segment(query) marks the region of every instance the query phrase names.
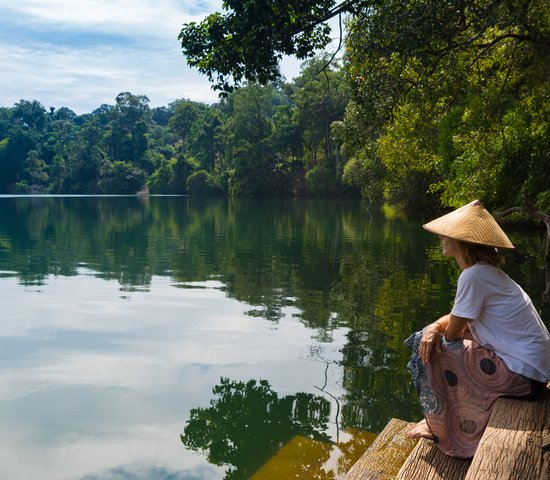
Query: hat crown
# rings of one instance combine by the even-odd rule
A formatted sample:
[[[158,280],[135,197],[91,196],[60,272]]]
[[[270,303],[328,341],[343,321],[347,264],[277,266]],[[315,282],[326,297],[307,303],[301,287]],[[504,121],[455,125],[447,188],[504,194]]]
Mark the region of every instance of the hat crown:
[[[512,249],[515,247],[493,217],[483,206],[479,200],[476,200],[451,212],[423,225],[423,228],[433,233],[470,243]]]

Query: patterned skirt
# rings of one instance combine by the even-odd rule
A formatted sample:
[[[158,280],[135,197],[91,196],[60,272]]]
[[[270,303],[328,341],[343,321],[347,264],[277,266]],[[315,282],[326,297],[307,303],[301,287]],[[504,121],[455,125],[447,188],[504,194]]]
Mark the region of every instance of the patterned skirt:
[[[412,350],[412,355],[408,365],[412,375],[413,382],[419,393],[419,401],[427,423],[434,436],[434,440],[439,448],[447,455],[462,458],[472,458],[488,422],[494,402],[499,396],[528,396],[532,388],[530,380],[521,375],[511,372],[505,364],[493,351],[483,348],[468,334],[462,339],[448,342],[441,337],[441,351],[434,354],[426,366],[421,362],[418,353],[422,331],[413,334],[405,342]]]

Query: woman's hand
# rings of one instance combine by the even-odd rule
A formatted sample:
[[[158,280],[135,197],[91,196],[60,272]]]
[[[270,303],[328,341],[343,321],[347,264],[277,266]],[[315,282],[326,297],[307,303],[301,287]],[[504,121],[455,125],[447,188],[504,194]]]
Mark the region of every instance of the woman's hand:
[[[421,360],[425,365],[429,361],[434,352],[440,352],[440,337],[439,324],[434,322],[425,328],[422,336],[419,348],[419,355]]]

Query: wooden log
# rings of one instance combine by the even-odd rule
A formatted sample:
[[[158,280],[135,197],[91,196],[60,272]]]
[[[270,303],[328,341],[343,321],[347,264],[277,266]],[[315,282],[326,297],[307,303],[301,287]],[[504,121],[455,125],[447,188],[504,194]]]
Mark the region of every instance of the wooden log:
[[[490,479],[507,480],[517,479],[540,480],[550,480],[550,451],[543,448],[543,439],[550,434],[550,392],[547,391],[541,400],[534,402],[529,402],[507,399],[497,399],[486,430],[483,436],[465,480],[486,480]]]
[[[403,465],[397,475],[397,480],[438,480],[442,479],[449,480],[463,480],[466,476],[471,460],[454,458],[446,455],[439,449],[433,441],[422,438],[409,457]]]
[[[343,480],[394,480],[399,469],[410,453],[418,441],[406,438],[405,433],[415,424],[408,422],[393,418],[360,458],[347,473]]]

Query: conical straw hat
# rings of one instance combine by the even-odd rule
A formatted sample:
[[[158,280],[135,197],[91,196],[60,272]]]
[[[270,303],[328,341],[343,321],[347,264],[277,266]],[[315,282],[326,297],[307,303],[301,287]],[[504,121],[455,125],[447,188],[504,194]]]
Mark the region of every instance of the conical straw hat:
[[[436,219],[422,226],[423,228],[433,233],[470,243],[511,249],[515,248],[507,236],[490,213],[485,209],[479,200],[470,203]]]

